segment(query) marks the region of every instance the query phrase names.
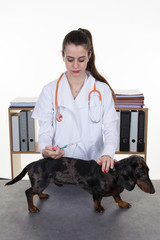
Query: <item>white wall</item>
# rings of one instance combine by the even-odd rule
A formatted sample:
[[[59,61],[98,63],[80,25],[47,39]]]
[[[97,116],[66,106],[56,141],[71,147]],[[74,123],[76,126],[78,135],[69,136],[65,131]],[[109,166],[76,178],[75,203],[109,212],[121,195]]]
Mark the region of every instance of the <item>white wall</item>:
[[[159,151],[160,143],[160,129],[159,125],[160,121],[160,110],[159,101],[160,87],[156,85],[159,83],[160,75],[160,0],[101,0],[97,1],[91,0],[80,0],[82,1],[68,0],[0,0],[0,82],[1,80],[0,95],[1,110],[0,117],[0,150],[1,154],[0,163],[0,177],[10,177],[9,133],[8,128],[8,114],[7,109],[11,100],[19,96],[38,96],[43,86],[50,81],[58,77],[65,70],[61,55],[61,43],[66,33],[79,27],[91,29],[95,48],[97,69],[106,76],[113,88],[122,89],[138,88],[145,94],[145,102],[149,109],[148,148],[148,154],[147,161],[150,168],[150,175],[152,179],[160,179],[159,169],[160,167]],[[29,162],[31,158],[27,155]]]

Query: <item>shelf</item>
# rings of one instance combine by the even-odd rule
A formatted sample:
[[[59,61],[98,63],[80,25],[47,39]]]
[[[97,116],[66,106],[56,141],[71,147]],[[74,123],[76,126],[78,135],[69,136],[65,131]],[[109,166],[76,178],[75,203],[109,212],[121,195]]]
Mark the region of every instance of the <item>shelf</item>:
[[[24,110],[29,111],[34,109],[34,107],[9,107],[9,111],[19,111]]]
[[[11,165],[11,170],[12,178],[14,178],[21,170],[21,155],[26,154],[40,154],[38,147],[38,143],[36,138],[35,147],[35,151],[13,151],[12,134],[12,129],[11,118],[13,114],[18,113],[22,110],[32,111],[35,108],[33,107],[10,107],[8,108],[9,124],[9,129],[10,143],[10,147]],[[146,162],[147,152],[147,137],[148,119],[148,109],[145,105],[143,108],[116,108],[116,111],[145,111],[145,147],[144,152],[139,152],[121,151],[117,151],[116,154],[125,154],[132,155],[130,154],[136,155],[134,154],[144,155],[144,158]],[[37,121],[34,122],[37,124]],[[37,133],[36,134],[37,136]]]
[[[115,107],[116,110],[125,111],[125,110],[128,111],[142,111],[140,110],[144,111],[143,110],[145,111],[149,109],[145,106],[142,108],[121,108]]]
[[[145,152],[132,152],[124,151],[120,151],[115,153],[116,154],[127,154],[131,155],[129,154],[137,155],[137,154],[141,155],[145,155]]]
[[[40,152],[38,148],[38,142],[35,142],[35,151],[12,151],[12,154],[40,154]]]
[[[32,151],[24,151],[26,152],[22,151],[13,151],[12,154],[40,154],[40,152],[36,151],[38,152]]]

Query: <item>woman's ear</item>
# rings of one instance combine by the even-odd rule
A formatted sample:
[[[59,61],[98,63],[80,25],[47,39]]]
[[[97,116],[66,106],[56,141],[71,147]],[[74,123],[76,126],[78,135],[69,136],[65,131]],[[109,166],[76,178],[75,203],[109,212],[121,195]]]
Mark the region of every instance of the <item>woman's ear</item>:
[[[64,62],[64,60],[65,54],[63,50],[62,52],[62,58]]]

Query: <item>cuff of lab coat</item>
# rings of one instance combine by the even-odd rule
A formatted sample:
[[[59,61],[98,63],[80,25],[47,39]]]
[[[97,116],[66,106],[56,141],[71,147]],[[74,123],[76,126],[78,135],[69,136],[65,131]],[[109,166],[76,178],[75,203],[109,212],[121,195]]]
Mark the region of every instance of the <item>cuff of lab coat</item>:
[[[110,144],[109,144],[106,146],[105,147],[102,153],[102,157],[104,155],[108,155],[113,158],[114,158],[115,153],[116,149],[115,151],[115,146],[114,146]]]
[[[42,151],[47,145],[50,145],[45,143],[44,143],[40,143],[38,144],[40,153],[44,158]]]

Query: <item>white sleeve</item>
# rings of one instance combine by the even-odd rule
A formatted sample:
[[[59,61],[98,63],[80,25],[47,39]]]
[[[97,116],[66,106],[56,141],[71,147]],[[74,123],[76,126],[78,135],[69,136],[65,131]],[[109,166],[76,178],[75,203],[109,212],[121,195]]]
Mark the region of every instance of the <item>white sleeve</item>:
[[[42,154],[42,150],[47,146],[52,146],[53,140],[54,130],[53,126],[51,122],[39,121],[39,127],[38,142],[39,149],[41,154]]]
[[[46,85],[42,90],[42,91],[35,106],[32,116],[32,118],[34,118],[41,121],[52,121],[54,112],[53,101],[53,91],[55,91],[51,89],[49,85]]]
[[[39,149],[42,154],[42,149],[46,147],[47,145],[52,146],[53,139],[54,133],[54,125],[53,118],[54,112],[53,101],[53,97],[52,90],[48,85],[43,88],[43,89],[37,102],[33,112],[32,117],[38,120],[39,126],[39,130],[38,139]]]
[[[118,137],[119,139],[118,132],[118,126],[117,128],[118,120],[118,116],[116,111],[111,91],[108,87],[104,94],[103,99],[104,97],[103,106],[103,125],[104,143],[104,148],[102,154],[103,155],[108,155],[112,157],[113,159],[118,143]]]

